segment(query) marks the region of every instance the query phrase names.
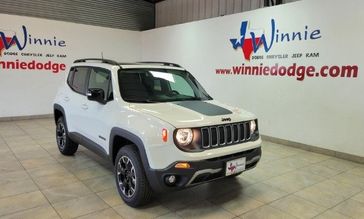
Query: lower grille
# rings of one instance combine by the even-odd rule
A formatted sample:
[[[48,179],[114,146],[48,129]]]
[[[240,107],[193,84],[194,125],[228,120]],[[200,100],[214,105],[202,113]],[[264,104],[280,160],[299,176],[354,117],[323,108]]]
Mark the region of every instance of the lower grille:
[[[201,128],[201,143],[202,147],[206,149],[208,148],[222,146],[226,146],[239,143],[242,143],[250,140],[251,136],[250,135],[250,122],[242,122],[240,123],[235,123],[223,125],[206,127]]]

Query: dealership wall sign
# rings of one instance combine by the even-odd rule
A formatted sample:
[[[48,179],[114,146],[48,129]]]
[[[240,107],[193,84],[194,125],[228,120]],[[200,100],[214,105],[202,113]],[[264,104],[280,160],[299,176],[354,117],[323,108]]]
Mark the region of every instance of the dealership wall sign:
[[[66,41],[57,39],[56,35],[50,38],[46,37],[39,37],[35,36],[28,32],[26,26],[22,25],[21,29],[23,30],[18,33],[12,30],[10,31],[2,31],[0,28],[0,56],[7,56],[11,59],[6,61],[0,60],[0,69],[6,69],[10,70],[12,69],[30,71],[38,70],[42,70],[49,71],[53,73],[58,73],[66,70],[66,65],[61,62],[54,61],[54,57],[62,59],[67,58],[67,55],[64,53],[44,53],[36,51],[27,51],[26,49],[28,45],[32,45],[36,48],[41,46],[44,47],[57,47],[61,48],[66,47]],[[22,60],[23,57],[32,57],[32,60]],[[38,59],[42,57],[50,60],[46,61]]]
[[[74,60],[87,57],[92,58],[100,58],[102,51],[105,58],[129,62],[140,60],[140,32],[115,29],[57,21],[28,17],[3,14],[0,14],[0,20],[5,22],[1,22],[0,27],[0,86],[3,92],[0,92],[0,117],[7,117],[48,114],[52,113],[52,102],[60,85],[64,84],[68,71],[68,67],[72,64]]]
[[[245,59],[249,61],[251,58],[252,52],[256,53],[259,48],[263,47],[265,52],[268,52],[272,47],[274,43],[281,43],[293,41],[298,40],[315,40],[321,38],[320,29],[309,30],[307,25],[305,26],[303,31],[281,32],[276,25],[275,19],[271,19],[271,30],[269,38],[263,32],[260,36],[256,36],[255,30],[250,31],[248,35],[247,33],[248,21],[242,21],[240,29],[240,38],[236,39],[237,38],[229,39],[234,49],[241,48]]]
[[[175,62],[182,65],[194,75],[211,96],[224,102],[255,112],[259,119],[259,128],[262,134],[331,150],[364,156],[364,137],[362,133],[364,129],[364,79],[362,71],[364,63],[363,58],[364,44],[359,41],[364,38],[363,13],[364,1],[358,0],[343,1],[339,0],[303,0],[272,7],[267,7],[252,11],[146,31],[142,35],[143,60],[157,60]]]
[[[248,31],[249,21],[242,21],[240,29],[240,37],[229,39],[233,49],[236,50],[241,49],[245,62],[241,64],[232,66],[231,68],[218,68],[214,71],[217,75],[236,76],[246,75],[255,76],[292,77],[302,82],[306,78],[339,78],[357,78],[359,70],[357,64],[333,65],[324,65],[317,67],[310,65],[301,65],[296,63],[303,59],[312,59],[320,57],[320,51],[309,51],[289,54],[283,49],[280,54],[268,53],[276,44],[287,44],[284,46],[294,46],[295,41],[314,41],[312,43],[323,43],[319,41],[322,40],[321,30],[318,28],[311,29],[308,25],[302,25],[302,30],[294,31],[279,30],[279,25],[275,19],[270,20],[271,25],[268,34],[263,30],[252,29]],[[269,65],[263,64],[264,59],[269,60],[269,59],[278,60],[274,65]],[[280,64],[279,61],[288,59],[294,61],[289,64]],[[249,61],[256,60],[261,61],[258,65]],[[256,32],[261,32],[260,34]]]

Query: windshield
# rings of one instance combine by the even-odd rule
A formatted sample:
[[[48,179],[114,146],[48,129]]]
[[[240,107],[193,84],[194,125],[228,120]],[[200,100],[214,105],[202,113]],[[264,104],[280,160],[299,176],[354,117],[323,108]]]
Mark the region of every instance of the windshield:
[[[119,80],[120,92],[123,99],[128,102],[150,103],[157,102],[184,101],[187,100],[210,100],[212,99],[191,74],[186,71],[166,69],[121,69],[119,72]]]

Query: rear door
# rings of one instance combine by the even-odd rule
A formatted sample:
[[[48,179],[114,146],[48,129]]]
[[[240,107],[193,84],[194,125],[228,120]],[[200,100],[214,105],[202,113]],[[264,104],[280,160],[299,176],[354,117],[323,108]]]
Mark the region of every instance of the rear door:
[[[70,88],[64,97],[64,101],[65,101],[67,105],[66,112],[66,117],[68,129],[69,132],[75,132],[83,135],[83,130],[84,124],[82,124],[83,119],[84,115],[83,113],[87,99],[86,94],[87,85],[90,72],[90,67],[79,66],[81,67],[72,67],[67,83]]]

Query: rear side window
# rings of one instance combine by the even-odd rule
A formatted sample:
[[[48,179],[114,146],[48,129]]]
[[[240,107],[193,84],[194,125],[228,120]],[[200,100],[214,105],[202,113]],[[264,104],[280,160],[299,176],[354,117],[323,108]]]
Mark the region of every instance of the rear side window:
[[[87,81],[88,77],[89,69],[88,67],[74,67],[76,68],[72,68],[69,74],[68,81],[69,86],[76,92],[85,95],[86,93]]]

